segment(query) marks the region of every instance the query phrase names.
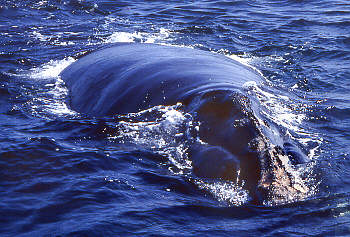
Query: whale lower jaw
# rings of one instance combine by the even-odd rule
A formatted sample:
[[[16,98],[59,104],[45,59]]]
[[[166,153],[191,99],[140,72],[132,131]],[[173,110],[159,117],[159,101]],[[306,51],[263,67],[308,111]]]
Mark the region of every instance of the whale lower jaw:
[[[262,156],[260,160],[261,164],[260,180],[258,182],[257,189],[264,194],[266,205],[279,205],[286,204],[291,202],[304,200],[308,195],[310,191],[304,179],[300,178],[300,174],[291,163],[289,158],[282,150],[279,146],[266,143],[262,137],[259,142],[259,148],[261,156]]]

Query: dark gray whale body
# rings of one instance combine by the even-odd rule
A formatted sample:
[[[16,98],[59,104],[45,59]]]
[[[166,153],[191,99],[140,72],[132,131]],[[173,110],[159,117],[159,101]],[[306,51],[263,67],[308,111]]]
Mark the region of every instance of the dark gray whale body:
[[[149,44],[129,44],[125,43],[104,48],[81,58],[62,72],[61,76],[71,90],[71,106],[81,112],[93,115],[106,115],[133,112],[161,104],[175,104],[199,94],[203,94],[207,92],[224,90],[236,91],[240,90],[245,82],[252,81],[261,81],[261,77],[253,70],[225,56],[188,48],[164,46]]]
[[[199,138],[207,144],[194,144],[188,148],[188,154],[192,161],[194,173],[199,177],[235,180],[240,180],[254,196],[268,196],[272,198],[280,197],[294,193],[297,197],[308,191],[306,186],[292,178],[286,166],[305,162],[307,158],[299,149],[290,142],[279,136],[272,138],[266,130],[275,129],[272,124],[261,124],[259,117],[259,102],[248,96],[243,87],[244,83],[253,81],[259,83],[264,80],[255,70],[223,55],[188,48],[147,44],[123,43],[107,46],[82,57],[64,70],[60,75],[65,82],[70,92],[70,104],[73,109],[84,114],[95,116],[102,116],[137,112],[158,105],[173,105],[180,102],[184,105],[185,112],[191,113],[200,124]]]

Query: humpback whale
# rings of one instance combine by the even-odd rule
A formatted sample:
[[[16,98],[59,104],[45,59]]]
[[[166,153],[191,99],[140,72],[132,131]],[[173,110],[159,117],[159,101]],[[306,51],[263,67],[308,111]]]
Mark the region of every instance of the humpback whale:
[[[259,101],[248,94],[244,84],[251,82],[261,83],[265,80],[256,70],[233,59],[220,54],[189,48],[153,44],[129,43],[119,43],[105,46],[81,57],[62,71],[60,75],[69,90],[69,103],[72,109],[84,114],[95,117],[129,113],[141,111],[159,105],[172,105],[181,103],[185,112],[191,114],[200,124],[199,137],[202,143],[194,143],[187,149],[188,155],[192,162],[194,174],[199,177],[230,180],[236,180],[243,183],[250,193],[259,200],[266,197],[271,199],[284,201],[303,196],[308,192],[308,187],[293,173],[293,167],[308,161],[307,157],[298,146],[278,133],[278,128],[261,114]]]

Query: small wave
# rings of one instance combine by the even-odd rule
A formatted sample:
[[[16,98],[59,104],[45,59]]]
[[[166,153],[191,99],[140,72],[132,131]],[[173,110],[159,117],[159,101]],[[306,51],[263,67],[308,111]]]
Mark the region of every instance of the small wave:
[[[74,42],[69,40],[71,36],[77,35],[77,33],[73,32],[60,32],[55,35],[49,34],[51,35],[47,35],[43,32],[39,32],[34,26],[34,30],[31,33],[32,38],[46,44],[57,46],[62,46],[73,45],[76,43]]]
[[[340,120],[346,120],[350,118],[350,108],[348,107],[334,106],[330,106],[325,109],[325,114],[329,114],[328,115]],[[349,101],[344,100],[345,104],[346,102],[349,103]]]

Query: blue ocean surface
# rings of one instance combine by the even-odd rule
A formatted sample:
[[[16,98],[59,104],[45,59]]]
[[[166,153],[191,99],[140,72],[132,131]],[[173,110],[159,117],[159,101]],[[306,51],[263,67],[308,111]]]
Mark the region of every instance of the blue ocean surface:
[[[271,1],[267,0],[145,1],[59,0],[23,1],[0,0],[0,236],[350,236],[350,3],[346,0],[319,1],[281,0]],[[141,112],[101,118],[84,115],[70,108],[68,89],[59,76],[60,72],[83,55],[97,48],[116,42],[152,43],[193,48],[220,54],[233,58],[259,71],[264,79],[263,88],[252,84],[251,94],[259,100],[265,117],[272,121],[306,153],[311,161],[295,170],[295,174],[308,188],[305,196],[292,196],[279,202],[272,197],[259,204],[252,202],[249,193],[241,186],[227,180],[199,178],[194,175],[182,143],[175,139],[184,125],[191,123],[187,115],[177,109],[177,105],[153,107]]]

